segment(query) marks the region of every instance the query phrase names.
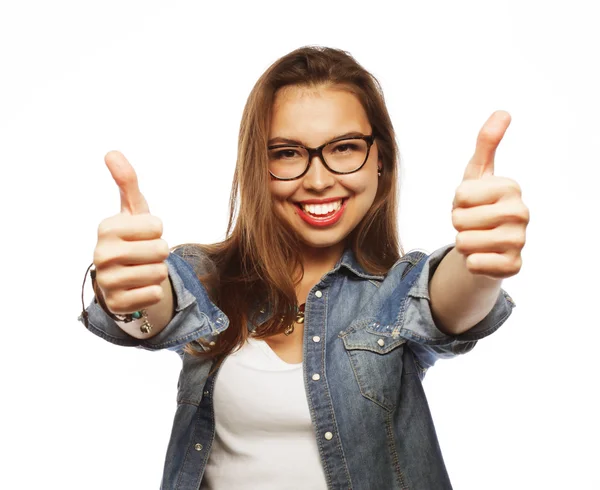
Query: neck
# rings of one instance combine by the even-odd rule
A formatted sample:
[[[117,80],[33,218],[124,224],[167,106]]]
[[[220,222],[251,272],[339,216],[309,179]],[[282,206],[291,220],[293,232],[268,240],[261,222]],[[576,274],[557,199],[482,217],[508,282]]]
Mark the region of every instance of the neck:
[[[345,243],[341,242],[333,246],[321,248],[307,246],[303,248],[302,255],[302,261],[304,269],[304,280],[317,280],[333,268],[343,254],[345,247]]]

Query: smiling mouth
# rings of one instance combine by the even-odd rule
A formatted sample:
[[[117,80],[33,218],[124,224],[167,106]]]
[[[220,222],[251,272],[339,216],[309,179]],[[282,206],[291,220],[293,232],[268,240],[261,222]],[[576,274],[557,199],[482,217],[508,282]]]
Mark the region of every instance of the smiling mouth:
[[[333,225],[340,220],[345,210],[348,198],[343,198],[339,200],[324,204],[310,204],[294,203],[298,210],[298,214],[300,218],[311,226],[326,227]]]
[[[303,212],[316,219],[322,218],[326,218],[334,215],[338,211],[340,210],[347,198],[342,198],[342,199],[323,204],[311,204],[295,203],[295,205],[303,211]]]

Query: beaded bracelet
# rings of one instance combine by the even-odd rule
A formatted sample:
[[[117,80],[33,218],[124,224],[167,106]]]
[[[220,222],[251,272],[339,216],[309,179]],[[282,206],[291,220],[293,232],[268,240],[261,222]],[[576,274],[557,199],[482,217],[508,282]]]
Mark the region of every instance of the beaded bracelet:
[[[145,334],[147,334],[151,332],[153,326],[149,321],[147,315],[147,309],[141,309],[143,310],[136,311],[130,314],[123,315],[113,314],[117,319],[116,321],[122,322],[127,324],[136,321],[141,320],[142,322],[140,325],[140,331]]]
[[[147,309],[142,309],[129,314],[122,315],[112,313],[107,306],[101,293],[97,287],[96,280],[96,269],[91,269],[94,264],[92,262],[86,271],[82,287],[82,316],[85,325],[89,330],[88,321],[88,314],[85,309],[84,296],[84,286],[89,271],[92,282],[92,286],[95,296],[95,301],[99,303],[105,313],[114,321],[127,324],[132,322],[141,320],[140,331],[145,334],[150,333],[153,327],[148,318]]]

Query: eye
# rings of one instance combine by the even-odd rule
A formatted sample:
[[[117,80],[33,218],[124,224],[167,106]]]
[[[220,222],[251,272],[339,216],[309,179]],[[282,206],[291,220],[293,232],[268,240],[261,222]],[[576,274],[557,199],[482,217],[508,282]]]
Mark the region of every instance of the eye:
[[[299,150],[295,148],[275,148],[269,150],[269,158],[272,160],[293,160],[299,158],[303,158]]]
[[[333,147],[332,152],[337,153],[349,153],[354,152],[358,150],[358,145],[354,143],[350,142],[341,142],[339,143],[338,143]]]
[[[278,156],[281,158],[292,158],[296,156],[298,156],[298,152],[296,150],[290,149],[284,149],[286,150],[281,150],[278,152]]]

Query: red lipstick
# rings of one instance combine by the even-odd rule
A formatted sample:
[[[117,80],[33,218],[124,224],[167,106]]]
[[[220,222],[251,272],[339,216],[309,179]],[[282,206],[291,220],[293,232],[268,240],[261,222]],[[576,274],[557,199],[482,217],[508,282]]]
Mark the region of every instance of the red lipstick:
[[[297,205],[298,213],[299,217],[304,221],[312,226],[319,227],[323,227],[332,226],[340,220],[345,209],[348,201],[348,199],[344,199],[339,210],[332,212],[331,214],[325,215],[321,217],[317,217],[306,212],[302,209],[301,205]]]

